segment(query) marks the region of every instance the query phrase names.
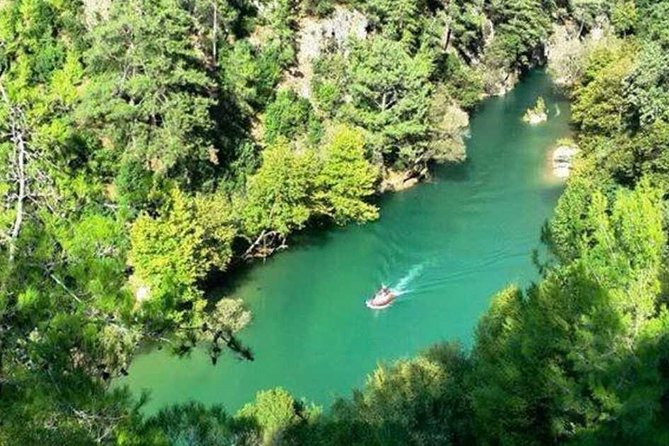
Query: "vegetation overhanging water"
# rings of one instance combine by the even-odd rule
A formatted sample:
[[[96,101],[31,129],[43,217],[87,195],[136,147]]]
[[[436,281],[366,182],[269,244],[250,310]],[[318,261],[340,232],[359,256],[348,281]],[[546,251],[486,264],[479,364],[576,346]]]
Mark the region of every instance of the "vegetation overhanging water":
[[[547,168],[547,155],[558,139],[568,134],[569,106],[543,71],[532,72],[506,96],[485,101],[472,118],[467,146],[468,159],[464,164],[437,168],[431,181],[404,192],[388,195],[382,198],[380,220],[372,224],[303,235],[294,240],[290,250],[255,266],[237,278],[231,294],[245,299],[255,313],[253,323],[240,336],[255,352],[255,362],[240,362],[225,356],[216,367],[202,351],[182,360],[158,350],[139,356],[124,381],[134,390],[148,389],[152,396],[145,410],[152,412],[165,405],[194,399],[208,404],[221,403],[232,411],[251,399],[257,391],[278,386],[321,405],[361,384],[377,362],[411,355],[437,341],[453,339],[470,346],[475,324],[488,305],[491,295],[509,282],[527,284],[537,276],[530,252],[540,246],[540,227],[550,215],[563,186],[551,178]],[[365,308],[364,301],[382,282],[403,292],[395,304],[388,310],[375,312]],[[532,127],[522,122],[522,114],[541,96],[545,97],[549,113],[549,122]]]

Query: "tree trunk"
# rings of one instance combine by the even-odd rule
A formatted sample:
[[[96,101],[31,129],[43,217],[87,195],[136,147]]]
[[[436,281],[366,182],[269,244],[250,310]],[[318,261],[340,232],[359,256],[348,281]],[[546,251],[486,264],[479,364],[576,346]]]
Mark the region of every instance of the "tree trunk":
[[[24,203],[27,195],[26,176],[26,143],[24,135],[23,114],[19,108],[12,106],[4,88],[0,84],[0,92],[9,109],[10,133],[10,138],[13,144],[14,150],[14,167],[18,189],[15,207],[16,215],[10,232],[9,241],[9,261],[10,267],[14,260],[16,251],[16,243],[23,223]]]
[[[217,54],[217,45],[218,23],[218,6],[216,0],[214,0],[213,3],[214,10],[213,15],[212,38],[212,47],[213,63],[214,67],[218,67]]]
[[[248,260],[254,258],[261,258],[265,259],[278,250],[286,248],[285,237],[277,231],[271,231],[263,230],[259,236],[253,241],[242,257],[243,259]]]
[[[444,50],[447,51],[450,45],[452,34],[452,29],[449,23],[449,27],[447,33],[446,41],[444,45]]]

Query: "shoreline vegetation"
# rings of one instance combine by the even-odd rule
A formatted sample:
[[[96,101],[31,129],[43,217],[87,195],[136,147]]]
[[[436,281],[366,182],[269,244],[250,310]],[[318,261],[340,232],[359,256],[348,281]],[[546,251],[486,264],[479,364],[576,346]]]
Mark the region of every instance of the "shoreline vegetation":
[[[667,2],[643,0],[452,2],[353,0],[343,2],[299,0],[244,1],[166,0],[91,1],[15,0],[0,3],[0,149],[2,157],[0,244],[0,444],[88,445],[265,444],[579,444],[666,444],[669,392],[665,367],[668,357],[665,208],[669,143]],[[124,389],[109,389],[110,379],[124,375],[140,343],[153,340],[184,356],[197,346],[207,348],[213,363],[224,353],[252,361],[254,353],[234,336],[251,318],[241,301],[228,299],[213,303],[205,301],[203,284],[212,272],[223,273],[233,261],[263,258],[287,246],[291,234],[315,222],[341,225],[377,219],[374,197],[383,188],[401,188],[426,175],[432,163],[463,159],[467,115],[485,95],[506,92],[528,68],[545,65],[572,97],[578,161],[544,237],[553,261],[539,265],[543,279],[525,291],[512,286],[498,293],[480,323],[471,353],[451,344],[434,346],[418,357],[379,367],[350,399],[338,400],[327,414],[279,389],[262,392],[235,416],[194,403],[166,408],[154,417],[143,418],[139,401]],[[553,158],[560,174],[570,171],[572,152],[563,145]]]

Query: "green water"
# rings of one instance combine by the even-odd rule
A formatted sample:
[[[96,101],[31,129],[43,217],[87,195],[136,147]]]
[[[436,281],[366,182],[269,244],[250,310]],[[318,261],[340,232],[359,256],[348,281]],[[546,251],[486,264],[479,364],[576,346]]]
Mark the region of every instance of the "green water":
[[[137,357],[124,381],[135,391],[146,387],[153,396],[146,410],[152,411],[164,405],[193,399],[206,403],[222,403],[232,412],[254,397],[257,391],[278,386],[318,404],[327,404],[335,396],[348,395],[352,387],[361,385],[378,362],[412,355],[436,341],[459,339],[465,346],[471,345],[474,326],[488,305],[492,294],[510,282],[526,284],[537,277],[529,253],[539,245],[540,229],[556,203],[562,187],[547,175],[547,154],[557,139],[568,134],[568,103],[554,92],[549,78],[543,72],[534,72],[505,97],[488,99],[472,119],[466,164],[438,169],[432,181],[401,193],[387,195],[381,202],[381,219],[374,223],[304,235],[287,251],[251,268],[238,279],[232,295],[244,298],[254,312],[254,323],[241,334],[242,340],[254,349],[255,362],[238,362],[227,355],[214,367],[202,352],[181,360],[159,350]],[[383,282],[404,292],[391,308],[383,311],[371,311],[363,303]],[[532,128],[520,121],[525,110],[534,104],[539,94],[545,97],[550,113],[548,123]]]

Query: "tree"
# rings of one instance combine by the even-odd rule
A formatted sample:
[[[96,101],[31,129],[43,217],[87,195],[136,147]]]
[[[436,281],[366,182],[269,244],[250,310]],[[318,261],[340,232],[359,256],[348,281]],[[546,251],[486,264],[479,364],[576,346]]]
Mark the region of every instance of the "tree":
[[[624,128],[624,117],[626,110],[626,100],[623,81],[629,74],[633,68],[635,48],[628,43],[598,48],[592,53],[582,84],[576,87],[573,111],[573,119],[584,133],[593,133],[604,136],[611,136]]]
[[[636,128],[652,124],[660,120],[669,123],[669,94],[666,90],[669,86],[669,55],[656,43],[648,43],[641,49],[634,67],[624,81],[625,89],[625,95],[626,121],[629,127]]]
[[[364,4],[373,21],[380,27],[384,36],[395,41],[401,42],[410,48],[415,48],[419,35],[422,30],[421,12],[424,12],[427,8],[424,0],[401,0],[397,1],[383,0],[370,0]]]
[[[278,138],[283,137],[289,140],[294,140],[296,137],[305,135],[308,142],[313,144],[317,143],[321,135],[322,131],[320,123],[315,116],[310,102],[304,98],[299,98],[293,90],[280,90],[273,102],[269,104],[266,110],[264,126],[265,134],[264,133],[265,141],[270,144],[274,143]]]
[[[11,42],[0,50],[0,58],[3,62],[3,70],[0,74],[0,155],[3,159],[1,171],[10,180],[3,183],[0,189],[11,212],[4,212],[3,244],[7,248],[8,264],[12,264],[16,255],[16,247],[23,225],[41,206],[50,201],[53,207],[60,197],[55,188],[56,176],[62,181],[67,181],[61,169],[68,169],[62,158],[77,156],[67,145],[75,136],[69,124],[68,114],[77,98],[77,86],[81,82],[82,70],[77,53],[81,29],[75,21],[69,22],[66,17],[76,12],[77,7],[69,4],[56,7],[39,0],[27,0],[14,3],[0,10],[2,25],[0,35],[3,41]],[[62,29],[62,36],[57,36],[54,29]]]
[[[648,42],[656,42],[666,49],[669,45],[669,22],[668,18],[669,6],[669,2],[664,0],[660,1],[646,0],[637,0],[636,3],[638,12],[636,13],[639,20],[637,31],[642,38]]]
[[[218,100],[215,80],[207,70],[207,61],[193,37],[198,32],[194,27],[195,21],[188,11],[176,0],[157,1],[133,0],[128,3],[112,5],[109,19],[93,30],[91,48],[85,56],[91,78],[78,112],[81,127],[92,130],[99,140],[100,148],[96,153],[102,168],[102,174],[113,176],[117,167],[133,161],[158,176],[177,178],[186,183],[198,180],[198,175],[216,168],[216,154],[222,147],[221,139],[217,139],[211,113]]]
[[[247,422],[240,422],[228,415],[220,406],[207,407],[198,403],[191,402],[181,405],[166,408],[149,418],[138,430],[138,440],[146,445],[155,446],[187,445],[192,446],[209,446],[213,445],[228,446],[237,445],[241,446],[257,444],[259,434],[256,427]]]
[[[466,110],[472,110],[481,100],[484,96],[484,89],[483,80],[480,70],[470,67],[452,54],[445,54],[437,59],[437,63],[435,77],[440,82],[435,88],[432,95],[432,99],[433,107],[437,104],[447,101],[452,102],[454,106],[460,107]],[[436,110],[432,109],[431,111],[432,115]]]
[[[539,426],[533,426],[534,418],[527,407],[525,394],[534,389],[524,389],[524,375],[519,368],[523,365],[513,353],[521,351],[517,334],[521,329],[523,294],[517,287],[509,287],[495,295],[489,308],[478,324],[476,332],[476,347],[472,353],[473,375],[472,403],[476,422],[476,430],[483,440],[513,443],[524,441],[516,436],[531,436]]]
[[[277,32],[272,34],[264,41],[251,43],[250,39],[241,39],[226,47],[220,53],[220,61],[219,66],[224,67],[221,74],[225,86],[232,91],[234,96],[240,104],[243,112],[249,114],[264,110],[264,109],[276,94],[276,87],[281,79],[283,72],[293,61],[295,57],[294,42],[294,31],[291,27],[281,28],[271,28]],[[285,13],[290,14],[290,8]]]
[[[322,158],[322,166],[315,180],[315,191],[313,197],[316,212],[330,217],[338,224],[345,224],[352,221],[361,222],[372,220],[378,218],[378,208],[364,201],[375,193],[375,186],[378,176],[378,170],[365,158],[364,137],[360,131],[346,126],[339,126],[331,129],[323,149]]]
[[[580,433],[573,443],[577,445],[601,445],[615,443],[628,443],[637,441],[650,445],[663,445],[669,438],[666,421],[667,411],[662,402],[668,395],[665,364],[668,352],[668,322],[666,310],[662,312],[647,324],[640,335],[638,344],[634,351],[616,366],[612,373],[622,377],[619,381],[621,385],[620,394],[620,408],[616,416],[602,421],[597,428]]]
[[[569,237],[560,237],[575,245],[563,252],[562,264],[549,272],[540,284],[529,289],[526,296],[513,288],[499,294],[487,316],[480,322],[474,354],[474,375],[477,385],[473,392],[474,409],[479,423],[478,431],[484,441],[537,444],[568,440],[597,426],[600,420],[616,416],[620,408],[621,380],[616,368],[632,354],[645,328],[650,322],[656,309],[663,252],[666,237],[662,229],[663,221],[659,191],[643,180],[634,191],[618,189],[611,204],[599,189],[591,193],[585,210],[580,206],[558,208],[558,214],[566,209],[576,221],[582,220]]]
[[[284,139],[264,150],[262,164],[259,170],[249,178],[244,197],[237,204],[244,234],[250,245],[244,256],[267,256],[276,249],[285,246],[286,237],[292,232],[303,227],[312,215],[311,195],[313,186],[313,180],[318,170],[317,160],[311,151],[299,152],[293,150]]]
[[[635,29],[638,18],[636,6],[634,1],[624,0],[618,0],[615,4],[613,8],[611,20],[618,34],[626,35],[630,33]]]
[[[85,45],[80,3],[68,1],[22,0],[0,6],[0,38],[4,43],[0,49],[0,152],[3,178],[0,190],[4,205],[0,216],[2,236],[0,248],[0,397],[3,415],[0,442],[30,444],[87,444],[105,441],[114,436],[119,426],[134,415],[126,392],[106,392],[106,384],[110,377],[124,372],[139,337],[137,328],[128,322],[129,294],[124,291],[124,237],[121,227],[105,209],[101,184],[89,171],[83,142],[72,124],[71,113],[78,99],[84,73],[79,56]]]
[[[541,0],[497,0],[489,3],[489,15],[495,26],[495,37],[486,51],[485,60],[489,68],[516,69],[528,67],[535,61],[535,53],[547,39],[550,25],[550,19],[549,15],[553,2],[545,2]]]
[[[136,296],[142,307],[151,312],[159,312],[151,316],[172,321],[179,324],[185,315],[182,309],[184,303],[190,302],[189,310],[201,310],[200,292],[196,286],[198,281],[215,268],[223,271],[232,257],[232,242],[236,232],[231,223],[231,208],[223,196],[215,196],[190,198],[178,189],[173,189],[170,200],[161,211],[159,218],[153,218],[146,214],[141,215],[133,224],[130,233],[131,247],[127,260],[133,268],[133,281]]]
[[[479,56],[483,49],[484,43],[484,39],[483,32],[486,19],[483,9],[483,2],[480,1],[472,2],[461,0],[448,1],[443,15],[447,29],[445,46],[448,50],[449,45],[454,46],[465,61],[470,62]]]
[[[366,138],[376,159],[408,169],[420,166],[429,161],[425,155],[428,131],[427,120],[430,89],[429,78],[432,68],[432,56],[420,52],[414,56],[409,55],[401,43],[377,36],[365,41],[355,42],[346,62],[339,65],[345,70],[341,75],[328,69],[329,61],[322,61],[317,70],[319,74],[315,89],[322,92],[325,84],[334,94],[329,104],[342,104],[336,115],[345,121],[361,127],[366,131]]]
[[[610,4],[616,2],[608,2],[604,0],[570,0],[568,3],[571,9],[572,15],[577,22],[579,27],[579,35],[582,35],[584,32],[590,30],[595,25],[598,18],[606,15],[610,12],[611,6]]]
[[[287,392],[280,388],[258,392],[254,401],[245,405],[237,414],[237,418],[257,425],[262,435],[262,445],[268,445],[281,443],[283,432],[289,428],[294,424],[299,422],[305,415],[301,413],[301,405]]]
[[[439,444],[446,445],[467,443],[468,437],[465,426],[468,409],[464,396],[467,387],[463,380],[469,366],[457,345],[441,345],[433,347],[414,359],[399,361],[392,366],[379,366],[369,377],[362,391],[355,392],[351,403],[340,402],[335,405],[335,420],[348,423],[359,422],[358,429],[362,428],[367,444],[407,444],[416,445]]]

